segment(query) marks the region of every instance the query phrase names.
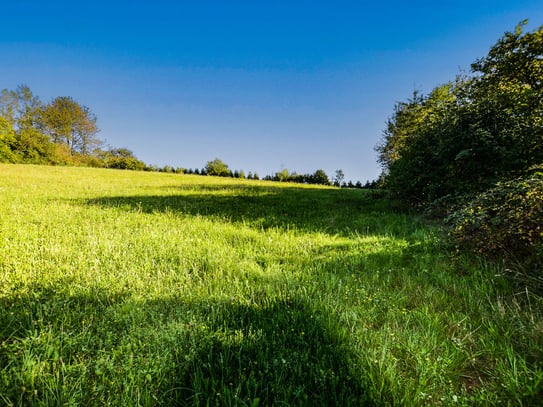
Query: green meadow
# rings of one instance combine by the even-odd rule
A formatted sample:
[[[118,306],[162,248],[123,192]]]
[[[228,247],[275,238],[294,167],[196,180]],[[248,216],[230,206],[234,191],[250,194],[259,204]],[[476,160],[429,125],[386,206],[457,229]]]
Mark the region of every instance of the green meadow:
[[[99,169],[0,164],[0,405],[138,406],[377,405],[535,405],[543,399],[543,305],[541,298],[505,278],[502,267],[465,256],[452,257],[439,226],[429,224],[415,214],[399,213],[389,201],[374,192],[237,179]]]

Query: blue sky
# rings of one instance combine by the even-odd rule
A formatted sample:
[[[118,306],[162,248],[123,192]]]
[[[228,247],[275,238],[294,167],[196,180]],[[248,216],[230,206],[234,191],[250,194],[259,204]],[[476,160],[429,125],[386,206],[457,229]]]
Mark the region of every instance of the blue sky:
[[[331,177],[337,169],[343,169],[348,179],[365,181],[376,178],[380,172],[374,149],[396,102],[408,99],[416,88],[426,93],[439,84],[451,80],[477,58],[482,57],[503,34],[528,17],[530,31],[543,24],[543,4],[541,0],[367,2],[359,1],[100,1],[3,1],[0,28],[0,88],[14,89],[18,84],[26,84],[46,103],[57,96],[70,96],[96,113],[101,137],[114,147],[127,147],[148,164],[200,168],[218,156],[233,169],[256,172],[261,176],[285,169],[306,174],[322,167]]]

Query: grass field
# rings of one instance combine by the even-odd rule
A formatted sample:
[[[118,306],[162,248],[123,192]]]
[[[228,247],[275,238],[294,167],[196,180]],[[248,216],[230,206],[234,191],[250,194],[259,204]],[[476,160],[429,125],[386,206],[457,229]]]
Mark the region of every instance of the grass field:
[[[505,281],[498,266],[450,258],[437,227],[426,225],[415,216],[395,212],[387,201],[369,192],[207,177],[81,168],[0,165],[0,405],[179,405],[183,406],[334,405],[535,405],[543,400],[543,305],[541,300]]]

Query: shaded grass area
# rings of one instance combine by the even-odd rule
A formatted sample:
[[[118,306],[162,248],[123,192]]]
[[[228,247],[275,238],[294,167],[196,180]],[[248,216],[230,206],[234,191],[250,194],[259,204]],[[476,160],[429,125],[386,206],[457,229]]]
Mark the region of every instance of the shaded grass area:
[[[167,188],[167,195],[109,196],[89,199],[85,203],[95,205],[153,214],[168,212],[186,216],[203,216],[214,220],[246,225],[262,230],[273,228],[297,231],[301,233],[319,232],[334,235],[349,236],[353,234],[392,234],[396,236],[408,236],[417,226],[412,217],[395,213],[395,222],[388,222],[386,216],[392,213],[391,202],[373,198],[373,193],[369,191],[361,195],[359,191],[348,191],[336,189],[317,189],[292,187],[241,185],[234,184],[226,186],[207,186]]]
[[[15,333],[3,350],[18,352],[22,344],[20,373],[11,392],[3,393],[5,399],[11,395],[20,402],[43,402],[54,405],[67,403],[162,404],[173,405],[206,404],[211,401],[221,404],[273,404],[277,403],[304,404],[310,401],[323,405],[332,403],[357,404],[367,399],[360,377],[352,372],[348,354],[330,321],[300,298],[271,298],[250,305],[211,298],[201,303],[191,302],[181,298],[165,298],[143,301],[137,301],[108,293],[79,296],[63,294],[57,290],[32,287],[32,292],[40,294],[39,298],[29,295],[6,300],[11,314],[0,321]],[[60,314],[65,315],[62,321],[46,324]]]
[[[368,405],[535,404],[542,396],[543,325],[541,300],[508,284],[497,265],[451,262],[437,229],[420,223],[415,217],[394,212],[390,202],[364,192],[215,178],[88,169],[0,165],[0,401],[7,405],[39,404],[48,405]]]

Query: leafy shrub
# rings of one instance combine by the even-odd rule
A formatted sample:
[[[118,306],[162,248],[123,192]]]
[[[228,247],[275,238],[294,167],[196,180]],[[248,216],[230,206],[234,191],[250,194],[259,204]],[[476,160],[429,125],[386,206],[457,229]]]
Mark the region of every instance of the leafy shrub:
[[[130,157],[109,157],[106,161],[106,168],[120,169],[135,170],[140,170],[140,171],[145,169],[145,163],[134,158]]]
[[[15,142],[14,132],[9,123],[4,117],[0,116],[0,162],[15,162],[16,158],[12,151],[12,146]]]
[[[77,165],[76,157],[72,156],[68,145],[64,143],[58,144],[51,144],[51,151],[49,157],[50,164],[57,165]]]
[[[88,155],[90,156],[83,156],[81,160],[83,165],[91,167],[100,168],[104,167],[104,162],[99,157],[92,155]]]
[[[543,263],[543,165],[531,169],[526,176],[512,180],[497,183],[496,186],[478,195],[464,207],[451,215],[446,219],[452,226],[451,234],[458,248],[470,249],[481,255],[493,258],[503,258],[512,266],[516,266],[535,277],[540,279],[541,268]]]
[[[476,194],[450,194],[434,200],[425,205],[422,212],[427,220],[441,220],[445,219],[454,212],[460,210],[475,198]]]
[[[16,157],[11,150],[7,144],[2,142],[4,141],[0,139],[0,163],[4,162],[13,163],[11,162],[16,162]]]

